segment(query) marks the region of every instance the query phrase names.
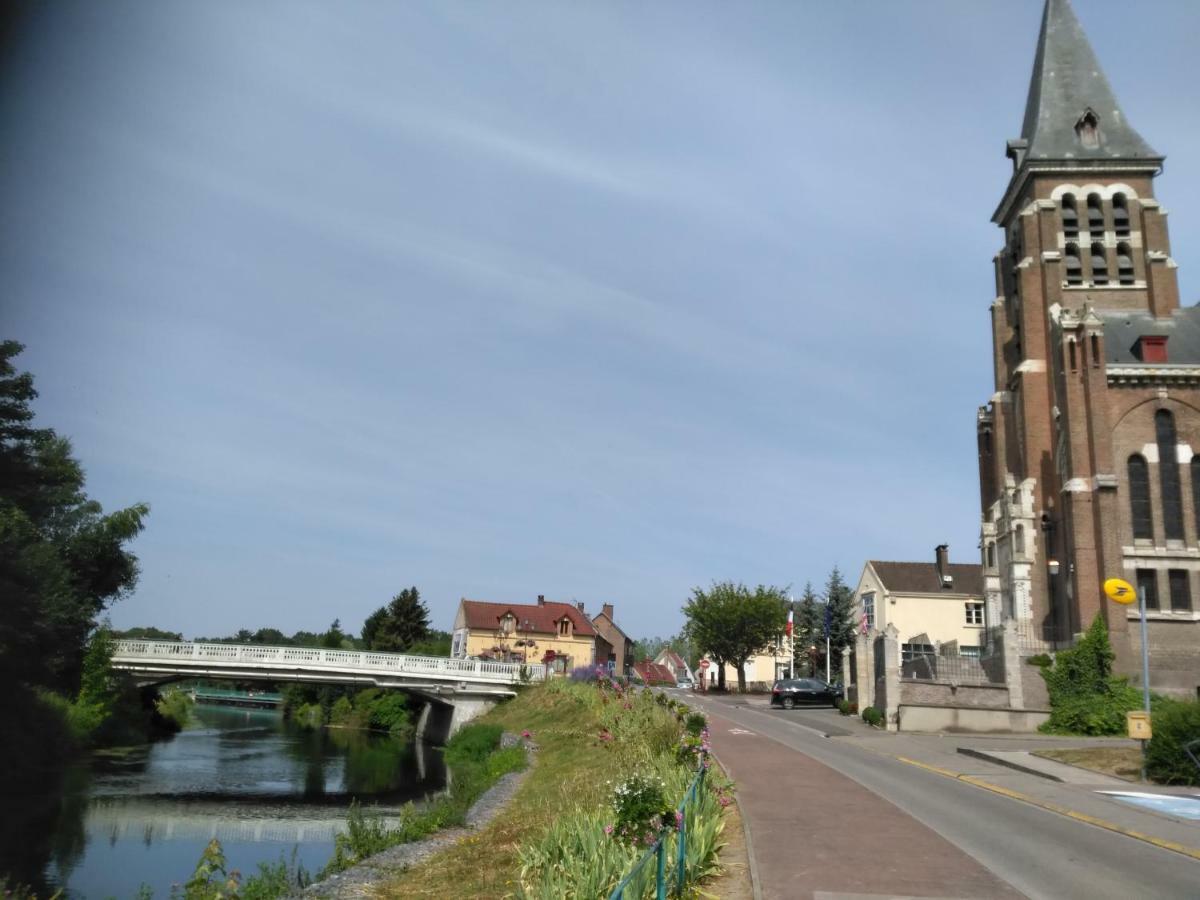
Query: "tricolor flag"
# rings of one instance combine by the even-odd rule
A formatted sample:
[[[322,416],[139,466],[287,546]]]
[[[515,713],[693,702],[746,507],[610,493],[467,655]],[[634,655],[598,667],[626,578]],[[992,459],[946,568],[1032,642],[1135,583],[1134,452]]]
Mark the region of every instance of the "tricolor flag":
[[[789,638],[793,635],[793,611],[789,609],[788,614],[786,628],[786,633]]]

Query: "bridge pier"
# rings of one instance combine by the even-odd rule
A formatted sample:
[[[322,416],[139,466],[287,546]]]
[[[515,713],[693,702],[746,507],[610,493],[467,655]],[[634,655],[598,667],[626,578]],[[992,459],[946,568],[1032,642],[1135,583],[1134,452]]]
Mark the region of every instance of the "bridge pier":
[[[416,738],[436,744],[444,744],[465,724],[483,714],[496,705],[497,699],[474,697],[456,697],[451,702],[429,699],[419,717],[416,730]]]

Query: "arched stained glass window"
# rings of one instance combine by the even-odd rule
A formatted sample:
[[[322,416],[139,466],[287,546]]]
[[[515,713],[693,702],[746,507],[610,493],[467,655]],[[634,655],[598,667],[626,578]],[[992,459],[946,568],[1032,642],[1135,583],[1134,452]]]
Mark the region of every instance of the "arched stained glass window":
[[[1138,453],[1129,458],[1127,466],[1133,531],[1133,538],[1138,539],[1153,539],[1153,529],[1148,466],[1145,458]]]
[[[1160,410],[1155,414],[1156,436],[1158,448],[1164,534],[1167,539],[1183,540],[1184,536],[1181,490],[1177,446],[1176,430],[1172,414],[1166,410]]]

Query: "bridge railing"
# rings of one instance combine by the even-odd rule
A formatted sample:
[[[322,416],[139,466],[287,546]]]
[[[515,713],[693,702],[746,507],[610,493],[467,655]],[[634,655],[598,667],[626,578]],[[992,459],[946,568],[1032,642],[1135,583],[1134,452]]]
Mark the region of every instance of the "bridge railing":
[[[392,672],[398,674],[460,676],[469,679],[518,683],[521,679],[522,664],[491,661],[374,652],[257,645],[155,641],[122,639],[114,642],[114,661],[160,660],[165,662],[206,661],[254,665],[276,665]],[[530,681],[542,681],[545,677],[545,665],[524,665]]]

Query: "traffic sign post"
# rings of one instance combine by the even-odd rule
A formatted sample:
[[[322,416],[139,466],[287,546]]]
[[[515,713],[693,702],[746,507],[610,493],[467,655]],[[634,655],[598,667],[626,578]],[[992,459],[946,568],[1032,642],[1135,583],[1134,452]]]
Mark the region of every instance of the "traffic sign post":
[[[1142,668],[1143,712],[1134,719],[1135,713],[1127,713],[1127,725],[1130,737],[1134,737],[1141,742],[1143,762],[1141,776],[1146,781],[1146,742],[1150,736],[1150,723],[1151,703],[1150,699],[1148,635],[1145,590],[1141,587],[1135,590],[1127,580],[1116,578],[1110,578],[1104,582],[1104,591],[1111,600],[1122,605],[1130,605],[1136,600],[1138,604],[1140,623]],[[1145,736],[1141,737],[1134,734],[1135,727]]]
[[[699,665],[701,676],[701,681],[702,691],[707,692],[708,679],[707,678],[707,671],[710,664],[708,659],[701,659]]]

